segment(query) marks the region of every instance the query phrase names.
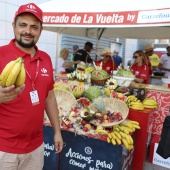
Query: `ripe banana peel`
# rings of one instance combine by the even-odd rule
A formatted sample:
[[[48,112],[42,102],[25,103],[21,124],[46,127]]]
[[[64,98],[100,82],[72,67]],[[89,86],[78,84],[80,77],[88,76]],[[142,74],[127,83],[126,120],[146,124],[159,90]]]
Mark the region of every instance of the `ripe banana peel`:
[[[4,68],[1,73],[0,84],[0,86],[5,87],[12,86],[10,85],[15,85],[17,87],[23,84],[24,84],[26,76],[23,60],[21,57],[18,57],[16,60],[12,61],[9,62]]]

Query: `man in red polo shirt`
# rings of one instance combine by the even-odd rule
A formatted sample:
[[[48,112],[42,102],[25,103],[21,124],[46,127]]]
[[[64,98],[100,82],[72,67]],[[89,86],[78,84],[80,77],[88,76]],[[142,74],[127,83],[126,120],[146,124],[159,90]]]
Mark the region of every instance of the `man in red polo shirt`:
[[[4,88],[0,86],[0,170],[42,170],[43,166],[44,157],[43,134],[43,127],[44,109],[46,111],[54,130],[54,142],[57,154],[61,151],[63,146],[63,142],[60,129],[57,104],[53,89],[53,71],[50,56],[46,53],[39,50],[35,44],[37,43],[42,31],[42,11],[35,4],[31,3],[20,6],[14,17],[13,27],[15,38],[7,45],[0,47],[0,73],[7,63],[19,57],[23,57],[26,73],[26,80],[24,85],[16,88],[14,85]],[[35,103],[32,99],[31,94],[35,94]]]

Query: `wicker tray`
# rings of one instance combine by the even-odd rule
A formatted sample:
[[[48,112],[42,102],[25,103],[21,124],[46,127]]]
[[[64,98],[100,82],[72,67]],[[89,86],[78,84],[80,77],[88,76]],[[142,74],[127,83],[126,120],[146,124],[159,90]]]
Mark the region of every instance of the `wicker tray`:
[[[97,85],[103,86],[107,83],[105,82],[111,77],[109,76],[103,79],[97,79],[91,78],[91,83]]]
[[[117,124],[119,124],[124,121],[127,117],[129,113],[129,109],[125,103],[125,102],[122,101],[118,99],[114,98],[99,98],[95,100],[101,100],[104,104],[106,108],[106,110],[113,112],[113,111],[117,112],[121,112],[123,119],[121,121],[110,123],[99,123],[94,120],[90,121],[92,122],[89,122],[97,126],[100,125],[102,125],[104,127],[111,127]],[[89,105],[89,109],[95,111],[95,112],[98,111],[97,108],[96,108],[94,103],[93,103]]]
[[[112,76],[110,74],[108,77],[101,79],[97,79],[91,78],[91,83],[95,85],[104,86],[105,85],[107,80]],[[96,57],[100,57],[100,56],[97,52],[97,50],[102,50],[104,53],[106,51],[105,48],[98,48],[91,50],[91,52],[94,51],[96,55]],[[113,66],[113,71],[114,69],[114,61],[112,55],[111,58]],[[86,64],[87,62],[88,56],[90,53],[86,56]]]
[[[56,89],[54,90],[56,99],[57,100],[58,108],[66,111],[70,111],[71,108],[76,106],[77,102],[76,99],[72,93],[66,90],[60,89]]]

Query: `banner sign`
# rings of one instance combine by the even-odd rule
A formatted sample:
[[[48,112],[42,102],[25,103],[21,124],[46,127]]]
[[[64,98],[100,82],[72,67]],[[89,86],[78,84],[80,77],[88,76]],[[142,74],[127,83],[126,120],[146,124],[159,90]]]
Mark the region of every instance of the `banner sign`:
[[[62,135],[64,142],[64,147],[60,155],[60,168],[58,169],[65,170],[116,170],[121,170],[122,152],[122,146],[118,145],[113,146],[112,144],[109,144],[105,141],[100,140],[85,136],[77,135],[72,132],[64,131],[62,131]]]
[[[83,25],[129,25],[148,24],[149,24],[170,23],[170,9],[159,9],[155,10],[139,11],[134,11],[114,12],[44,12],[43,15],[43,23],[46,24],[58,24]]]
[[[59,158],[58,154],[55,153],[54,142],[54,132],[52,127],[48,126],[43,126],[44,140],[44,165],[43,170],[57,170],[58,166],[58,156]]]

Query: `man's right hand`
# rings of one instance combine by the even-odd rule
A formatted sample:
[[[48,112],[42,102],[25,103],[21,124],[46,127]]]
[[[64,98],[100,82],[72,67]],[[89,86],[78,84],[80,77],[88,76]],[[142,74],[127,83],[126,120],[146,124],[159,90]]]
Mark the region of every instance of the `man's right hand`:
[[[6,103],[11,101],[15,99],[18,95],[19,94],[24,90],[25,86],[25,84],[22,85],[16,88],[15,87],[14,85],[8,87],[4,87],[4,89],[1,85],[0,88],[0,103]]]

